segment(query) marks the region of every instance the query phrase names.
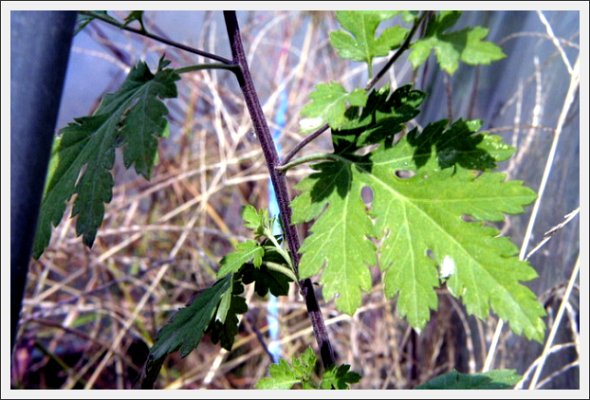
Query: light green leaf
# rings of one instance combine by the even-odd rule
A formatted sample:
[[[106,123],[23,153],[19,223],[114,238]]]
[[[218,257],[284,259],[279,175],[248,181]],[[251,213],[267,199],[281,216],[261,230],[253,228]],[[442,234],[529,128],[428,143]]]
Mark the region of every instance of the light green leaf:
[[[294,359],[291,365],[281,358],[278,364],[274,364],[270,366],[269,371],[270,377],[263,378],[256,385],[256,389],[291,389],[294,385],[299,384],[309,387],[313,387],[312,376],[315,365],[317,360],[313,349],[308,347],[302,356]]]
[[[331,128],[335,129],[339,128],[346,122],[345,111],[349,105],[361,107],[365,105],[367,100],[367,95],[365,91],[361,89],[356,89],[349,94],[342,85],[335,83],[324,83],[316,85],[314,91],[310,94],[311,102],[306,105],[301,111],[301,115],[305,118],[299,122],[303,132],[311,132],[328,123]]]
[[[403,41],[408,31],[405,27],[397,26],[385,29],[379,37],[376,37],[376,31],[381,22],[393,18],[399,11],[339,11],[335,14],[340,24],[346,31],[342,30],[336,31],[330,33],[330,42],[337,52],[342,58],[358,61],[364,61],[371,66],[373,58],[387,55],[393,49],[397,48]]]
[[[535,198],[535,193],[517,181],[506,182],[504,173],[482,172],[496,167],[496,162],[507,159],[513,151],[497,137],[478,132],[480,121],[458,121],[450,126],[444,120],[427,126],[420,134],[416,129],[393,145],[385,142],[366,156],[358,156],[355,148],[334,152],[329,160],[312,166],[316,171],[297,186],[302,193],[292,202],[294,222],[316,220],[301,249],[300,278],[306,278],[318,273],[325,266],[321,279],[326,299],[335,298],[338,310],[351,314],[361,305],[362,292],[371,287],[369,267],[376,264],[377,250],[371,240],[381,242],[379,264],[383,272],[385,294],[389,297],[398,296],[397,309],[418,330],[429,320],[430,311],[437,308],[436,288],[440,286],[439,276],[444,275],[448,288],[454,296],[463,300],[469,313],[485,319],[491,309],[510,324],[515,333],[540,341],[544,336],[543,309],[532,292],[521,283],[535,278],[536,274],[529,264],[518,259],[516,246],[484,221],[501,221],[505,214],[520,214]],[[364,187],[372,191],[372,201],[369,210],[360,195]],[[470,222],[464,220],[465,215],[476,221]],[[444,274],[438,272],[444,262]]]
[[[456,23],[461,13],[456,11],[444,11],[437,14],[429,23],[425,36],[412,44],[409,59],[415,69],[426,61],[433,49],[442,70],[452,75],[458,67],[460,60],[470,65],[486,65],[504,58],[505,55],[500,47],[491,42],[482,40],[488,35],[488,30],[480,26],[471,27],[450,33],[445,31]]]
[[[180,77],[172,70],[164,67],[169,63],[162,59],[155,75],[151,73],[146,64],[142,61],[132,69],[119,90],[105,96],[99,108],[93,116],[80,118],[63,129],[54,144],[44,196],[42,201],[37,233],[33,249],[33,257],[38,258],[46,247],[50,239],[52,227],[58,224],[62,218],[67,202],[73,194],[77,194],[73,209],[72,216],[78,216],[76,227],[77,234],[82,235],[85,243],[91,247],[104,215],[104,203],[111,201],[113,178],[110,171],[113,165],[116,148],[123,145],[125,163],[127,167],[133,165],[137,171],[147,178],[150,174],[157,148],[157,141],[165,129],[167,109],[160,99],[176,97],[177,93],[175,82]]]
[[[361,378],[361,375],[353,371],[349,371],[350,365],[344,364],[337,367],[333,367],[324,372],[320,386],[323,389],[349,389],[351,384],[359,382]]]
[[[515,370],[493,370],[485,373],[473,374],[465,374],[454,371],[445,374],[432,379],[428,382],[417,387],[417,389],[452,390],[478,390],[501,389],[511,389],[520,381],[521,377]]]
[[[236,247],[234,251],[226,255],[221,261],[221,267],[218,273],[218,277],[220,278],[232,273],[237,273],[242,266],[247,263],[252,262],[259,268],[262,263],[262,258],[264,255],[264,250],[255,240],[247,240],[236,245]]]

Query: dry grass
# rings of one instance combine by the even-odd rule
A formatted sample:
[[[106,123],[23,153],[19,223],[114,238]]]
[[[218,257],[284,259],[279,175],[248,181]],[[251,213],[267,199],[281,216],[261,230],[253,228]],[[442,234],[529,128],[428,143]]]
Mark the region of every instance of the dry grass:
[[[172,136],[161,143],[159,163],[149,182],[124,169],[119,158],[114,172],[117,184],[93,249],[87,249],[75,235],[73,222],[67,218],[55,229],[50,246],[38,262],[32,262],[12,375],[13,386],[28,388],[133,388],[155,336],[171,314],[214,281],[218,261],[245,233],[238,214],[245,203],[267,208],[267,175],[261,151],[252,131],[243,101],[229,72],[204,71],[182,78],[179,99],[170,101]],[[410,388],[450,369],[473,373],[486,368],[518,368],[525,373],[522,387],[548,387],[578,368],[578,263],[552,266],[562,271],[540,294],[549,314],[547,323],[552,333],[543,346],[534,346],[526,372],[511,356],[512,349],[522,342],[493,317],[484,322],[467,315],[462,305],[442,289],[439,293],[439,310],[419,335],[396,314],[395,302],[384,298],[377,269],[373,270],[375,286],[365,297],[364,306],[352,317],[339,314],[331,303],[322,302],[324,315],[339,358],[364,376],[357,388]],[[288,86],[289,111],[280,142],[287,152],[299,139],[298,114],[315,82],[335,80],[353,87],[365,79],[366,71],[355,64],[347,64],[332,56],[325,34],[336,25],[331,14],[281,13],[249,13],[242,26],[255,80],[269,121],[273,120],[280,90]],[[546,170],[545,177],[528,183],[535,189],[548,182],[558,161],[550,151],[561,143],[559,136],[573,112],[565,100],[557,123],[543,125],[544,100],[550,93],[543,86],[540,66],[569,59],[564,49],[577,52],[576,38],[556,38],[552,29],[546,31],[511,33],[503,41],[515,39],[556,46],[552,56],[534,62],[536,74],[522,80],[499,113],[498,122],[488,121],[497,133],[512,132],[507,138],[520,148],[507,170],[513,178],[529,179],[522,169],[531,153],[542,158],[537,167]],[[226,352],[206,339],[185,360],[174,354],[167,359],[158,382],[161,388],[251,388],[266,372],[270,361],[259,341],[268,330],[266,301],[247,291],[250,308],[231,352]],[[508,220],[503,231],[522,237],[527,232],[520,256],[527,258],[536,252],[535,265],[545,268],[551,243],[577,237],[577,211],[563,222],[560,215],[537,217],[550,192],[543,190],[529,220]],[[103,47],[101,51],[79,49],[71,57],[98,57],[122,70],[141,57],[159,55],[164,50],[160,45],[125,34],[117,35],[116,50],[105,39],[111,28],[93,22],[87,31]],[[289,296],[279,301],[283,357],[290,358],[315,343],[303,303],[294,286]],[[206,15],[199,32],[192,32],[195,47],[221,52],[226,50],[224,27],[211,15]],[[172,49],[164,49],[175,67],[200,61]],[[395,87],[411,78],[406,62],[388,76]],[[577,82],[577,61],[566,70],[563,82]],[[305,151],[327,147],[327,137],[322,137]],[[154,23],[158,16],[148,13],[148,28],[162,34]],[[530,237],[534,229],[549,232],[544,240]],[[293,183],[307,171],[301,170],[289,175]],[[457,79],[445,81],[450,96]],[[525,101],[532,96],[535,105],[531,113]],[[514,119],[509,125],[500,123],[508,116]],[[565,96],[575,99],[576,87]],[[449,102],[445,109],[458,115]]]

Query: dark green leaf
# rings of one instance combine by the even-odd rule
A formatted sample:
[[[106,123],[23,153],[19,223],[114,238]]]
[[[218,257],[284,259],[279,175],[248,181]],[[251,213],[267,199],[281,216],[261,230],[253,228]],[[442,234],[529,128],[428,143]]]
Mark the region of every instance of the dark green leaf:
[[[229,351],[232,347],[233,343],[238,332],[238,325],[239,323],[238,314],[244,314],[248,309],[245,299],[242,295],[243,291],[243,285],[234,275],[232,278],[232,290],[228,290],[222,295],[215,317],[211,322],[207,330],[210,334],[213,343],[220,343],[222,347]]]
[[[124,26],[128,26],[131,22],[136,21],[140,24],[141,29],[145,31],[143,20],[143,15],[144,11],[133,11],[129,13],[129,15],[125,18],[124,22]]]
[[[405,85],[390,93],[390,86],[385,86],[378,90],[371,93],[364,108],[352,107],[345,112],[346,121],[337,129],[332,129],[332,137],[336,151],[340,153],[352,152],[366,145],[387,142],[392,143],[394,136],[405,128],[404,124],[420,113],[418,108],[424,100],[426,93],[412,89],[411,85]]]
[[[424,384],[417,387],[417,389],[452,389],[456,390],[465,389],[475,390],[498,389],[512,389],[521,378],[521,376],[517,374],[515,370],[493,370],[485,373],[473,374],[465,374],[453,371],[437,377]]]
[[[320,387],[323,389],[349,389],[351,384],[359,382],[361,378],[361,375],[353,371],[349,371],[350,365],[344,364],[337,367],[333,367],[329,369],[324,373]]]
[[[175,351],[180,350],[181,357],[184,357],[197,347],[205,331],[214,317],[219,304],[224,294],[232,292],[232,276],[228,275],[218,281],[211,287],[203,291],[189,306],[179,310],[172,318],[170,322],[163,327],[160,331],[157,339],[150,351],[150,359],[157,360]]]
[[[290,269],[283,259],[282,256],[275,251],[266,249],[263,260],[262,266],[258,268],[254,265],[250,263],[243,265],[239,272],[243,283],[246,284],[255,283],[255,291],[259,296],[264,297],[269,291],[275,296],[288,295],[289,285],[292,281],[289,277],[279,271],[273,270],[268,267],[269,262],[281,265],[285,269]]]
[[[55,140],[38,226],[38,230],[33,249],[33,257],[38,258],[48,244],[53,226],[58,224],[62,218],[67,201],[76,193],[72,216],[78,216],[76,227],[78,235],[83,235],[84,241],[88,246],[92,245],[98,228],[104,216],[104,203],[111,201],[113,181],[111,173],[116,148],[123,145],[125,163],[127,167],[134,165],[135,170],[147,178],[150,174],[157,148],[157,141],[165,129],[167,109],[160,99],[176,97],[177,93],[175,82],[180,77],[171,69],[165,68],[168,62],[162,59],[155,75],[151,73],[146,64],[142,61],[132,69],[120,89],[114,93],[107,94],[94,115],[77,119],[61,131],[61,136]]]

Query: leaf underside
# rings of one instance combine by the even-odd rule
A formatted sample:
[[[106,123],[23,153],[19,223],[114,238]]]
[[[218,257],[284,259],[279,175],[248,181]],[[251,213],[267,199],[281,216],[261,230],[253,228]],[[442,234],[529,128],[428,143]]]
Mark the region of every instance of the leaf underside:
[[[176,82],[180,77],[173,69],[165,68],[169,62],[161,58],[156,74],[152,73],[144,62],[140,62],[131,70],[122,86],[116,92],[106,95],[94,115],[77,119],[62,130],[60,135],[54,142],[45,191],[41,206],[38,228],[33,248],[33,257],[38,258],[49,243],[52,228],[62,220],[67,201],[76,193],[72,214],[77,217],[76,230],[78,235],[82,235],[84,243],[91,247],[104,216],[104,204],[110,202],[112,196],[113,178],[111,172],[117,147],[123,147],[124,162],[127,168],[133,166],[138,173],[149,179],[156,154],[158,139],[165,130],[167,109],[161,99],[177,97]]]
[[[520,381],[521,376],[517,374],[515,370],[493,370],[485,373],[471,374],[465,374],[454,371],[445,374],[434,378],[426,383],[417,387],[417,389],[450,390],[478,390],[501,389],[511,389]]]
[[[421,96],[404,86],[389,97],[389,88],[372,94],[363,113],[351,108],[347,128],[333,131],[334,151],[329,160],[313,165],[314,173],[299,183],[300,194],[292,203],[294,223],[316,220],[301,248],[300,277],[306,278],[321,272],[324,295],[329,299],[335,297],[337,309],[352,315],[361,304],[363,293],[371,288],[370,266],[378,264],[383,272],[385,295],[390,298],[397,296],[397,310],[414,328],[421,329],[430,318],[430,311],[437,308],[436,289],[444,283],[455,297],[462,299],[469,313],[485,319],[491,310],[510,323],[513,331],[541,341],[544,335],[543,310],[532,291],[521,283],[535,278],[536,274],[529,264],[518,259],[516,246],[488,222],[501,222],[505,215],[521,213],[535,198],[535,193],[517,181],[507,181],[504,174],[488,171],[511,156],[513,149],[496,136],[478,132],[480,121],[458,121],[450,125],[445,121],[429,124],[421,133],[416,129],[394,142],[393,136],[403,128],[403,122],[416,115]],[[377,145],[376,149],[366,155],[358,154],[367,145]],[[368,190],[372,196],[370,203],[362,194]],[[444,261],[445,271],[438,270]]]

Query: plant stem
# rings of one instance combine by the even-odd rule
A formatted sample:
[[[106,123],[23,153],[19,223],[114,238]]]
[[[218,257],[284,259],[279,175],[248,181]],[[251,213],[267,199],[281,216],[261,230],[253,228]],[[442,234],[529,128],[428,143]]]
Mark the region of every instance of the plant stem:
[[[297,278],[291,269],[285,267],[281,264],[276,263],[272,262],[265,262],[265,264],[269,270],[272,270],[280,273],[288,277],[294,281],[297,281]]]
[[[420,25],[424,21],[431,11],[427,11],[422,13],[420,17],[415,21],[413,26],[407,36],[405,40],[402,44],[389,60],[369,82],[365,88],[367,91],[373,88],[376,84],[399,58],[403,52],[407,50],[410,46],[412,38]]]
[[[147,32],[143,30],[127,26],[117,21],[113,18],[106,17],[102,14],[90,11],[80,11],[79,14],[89,16],[103,21],[124,30],[138,34],[152,39],[176,48],[195,54],[230,65],[233,64],[232,61],[218,55],[214,54],[185,45],[160,36]]]
[[[261,145],[272,183],[276,193],[280,214],[284,227],[284,232],[291,254],[295,274],[299,276],[298,271],[300,242],[296,229],[291,223],[291,210],[289,206],[290,199],[287,188],[286,179],[276,168],[281,164],[251,77],[247,60],[243,46],[238,23],[235,11],[224,11],[224,17],[233,58],[233,63],[238,64],[241,69],[235,73],[242,92],[256,133]],[[314,290],[313,285],[309,278],[299,282],[301,293],[305,299],[308,313],[321,354],[325,369],[335,364],[335,356]]]
[[[418,28],[425,19],[427,15],[432,12],[428,11],[422,14],[415,22],[404,42],[387,62],[371,80],[371,77],[373,73],[372,69],[372,65],[369,65],[369,81],[365,88],[368,91],[372,89],[376,84],[399,58],[403,52],[409,48],[411,40]],[[299,142],[287,155],[284,159],[282,166],[285,166],[298,152],[328,129],[330,125],[326,124]]]

